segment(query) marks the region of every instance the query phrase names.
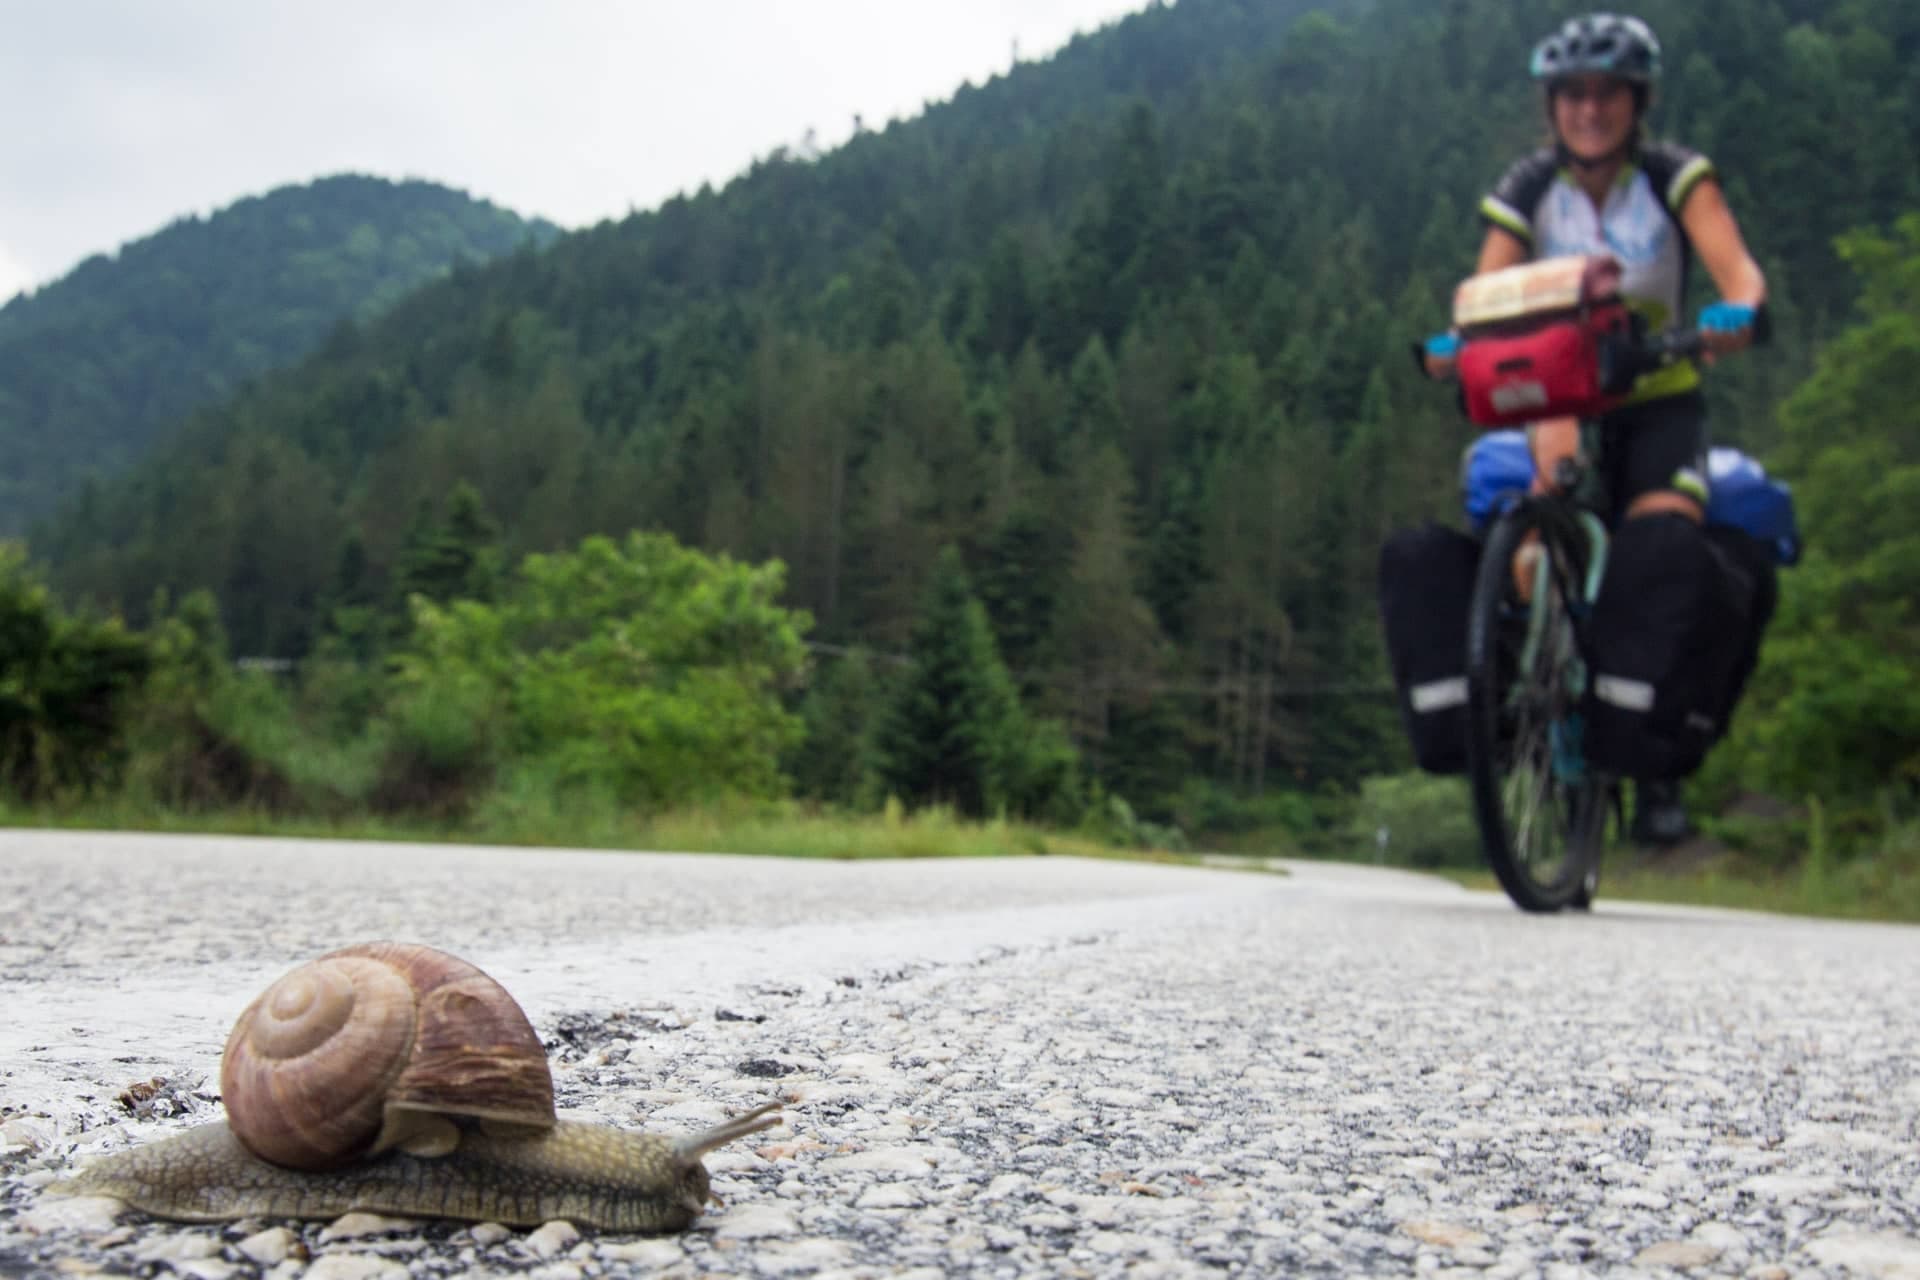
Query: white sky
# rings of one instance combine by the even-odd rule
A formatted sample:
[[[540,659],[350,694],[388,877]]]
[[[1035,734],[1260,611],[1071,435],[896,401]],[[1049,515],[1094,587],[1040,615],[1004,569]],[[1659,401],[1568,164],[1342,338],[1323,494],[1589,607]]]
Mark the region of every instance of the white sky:
[[[58,278],[92,253],[110,252],[187,214],[207,214],[244,196],[344,171],[433,180],[571,228],[655,206],[676,192],[726,180],[778,145],[798,143],[811,127],[824,147],[844,141],[856,113],[875,128],[1009,68],[1016,43],[1024,61],[1046,56],[1073,36],[1146,6],[1144,0],[61,0],[0,0],[0,301]]]

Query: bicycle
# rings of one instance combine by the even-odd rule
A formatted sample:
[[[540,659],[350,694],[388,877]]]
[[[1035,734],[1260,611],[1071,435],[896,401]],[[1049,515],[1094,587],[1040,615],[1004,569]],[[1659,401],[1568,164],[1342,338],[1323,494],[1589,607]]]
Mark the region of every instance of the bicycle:
[[[1535,913],[1590,907],[1597,887],[1608,818],[1620,812],[1620,780],[1588,766],[1581,749],[1581,710],[1589,675],[1585,627],[1605,573],[1608,539],[1596,488],[1602,442],[1598,416],[1581,418],[1579,459],[1562,459],[1550,490],[1513,499],[1493,522],[1485,537],[1469,610],[1466,659],[1468,775],[1483,849],[1501,886],[1517,906]],[[1641,374],[1703,351],[1698,329],[1649,336],[1636,325],[1625,337],[1601,341],[1602,386],[1629,387]],[[1516,555],[1536,546],[1526,591],[1516,577]]]

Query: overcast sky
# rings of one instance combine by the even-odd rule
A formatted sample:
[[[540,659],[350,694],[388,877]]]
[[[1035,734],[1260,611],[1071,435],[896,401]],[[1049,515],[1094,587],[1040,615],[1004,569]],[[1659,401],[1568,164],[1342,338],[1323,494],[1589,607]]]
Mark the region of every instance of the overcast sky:
[[[645,208],[708,180],[720,184],[778,145],[798,143],[811,127],[825,146],[844,141],[856,113],[876,127],[1008,68],[1016,45],[1023,60],[1047,55],[1073,36],[1146,6],[1144,0],[305,0],[0,0],[0,300],[60,277],[91,253],[111,251],[186,214],[207,214],[241,197],[343,171],[430,179],[571,228]]]

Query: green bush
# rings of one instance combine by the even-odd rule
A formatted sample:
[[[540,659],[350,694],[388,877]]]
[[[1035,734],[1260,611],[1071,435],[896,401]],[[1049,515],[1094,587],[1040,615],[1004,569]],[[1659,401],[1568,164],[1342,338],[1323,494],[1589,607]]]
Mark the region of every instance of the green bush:
[[[1191,847],[1185,834],[1178,826],[1156,823],[1139,818],[1129,803],[1121,796],[1096,793],[1079,825],[1080,834],[1117,848],[1132,848],[1173,852],[1185,852]]]
[[[1307,837],[1320,825],[1315,803],[1309,795],[1296,790],[1267,790],[1250,794],[1207,777],[1188,777],[1175,797],[1171,806],[1176,825],[1197,835],[1214,836],[1255,832],[1276,833],[1289,838]]]
[[[725,795],[773,796],[786,789],[778,761],[800,734],[800,721],[782,707],[782,697],[803,669],[806,616],[777,606],[784,573],[778,562],[753,567],[683,548],[667,535],[635,533],[623,543],[593,536],[572,553],[527,557],[497,603],[458,600],[443,606],[415,596],[413,630],[394,667],[393,749],[419,765],[414,782],[446,781],[467,789],[502,760],[534,762],[561,787],[603,788],[628,804],[657,806]]]
[[[1409,773],[1368,779],[1363,784],[1345,831],[1349,857],[1381,856],[1389,864],[1419,868],[1474,868],[1484,863],[1468,790],[1463,779]],[[1383,852],[1380,847],[1380,834],[1387,836]]]
[[[129,632],[118,623],[65,615],[55,607],[46,589],[27,568],[23,551],[15,544],[0,544],[0,782],[13,796],[30,801],[70,792],[88,793],[119,782],[126,760],[126,734],[132,707],[153,666],[153,654],[144,638]]]
[[[1885,805],[1920,796],[1920,687],[1913,678],[1913,658],[1920,642],[1920,433],[1914,432],[1912,407],[1920,398],[1920,212],[1901,219],[1888,234],[1865,230],[1840,239],[1840,252],[1857,271],[1863,293],[1855,323],[1820,351],[1814,372],[1783,405],[1779,469],[1792,479],[1810,550],[1803,565],[1782,574],[1781,605],[1744,707],[1710,774],[1799,804],[1814,796],[1824,804],[1824,831],[1837,855],[1868,848],[1885,826]]]

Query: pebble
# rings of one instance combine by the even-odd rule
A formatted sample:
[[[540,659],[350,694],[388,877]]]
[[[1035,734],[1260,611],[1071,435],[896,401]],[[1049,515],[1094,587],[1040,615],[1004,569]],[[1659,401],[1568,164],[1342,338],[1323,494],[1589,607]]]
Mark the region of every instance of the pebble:
[[[908,1186],[897,1184],[881,1184],[866,1188],[855,1203],[857,1208],[873,1210],[898,1209],[911,1209],[919,1207],[924,1203],[922,1196]]]
[[[320,1243],[409,1233],[419,1230],[419,1220],[362,1212],[352,1212],[335,1219],[319,1233]]]
[[[1920,1240],[1895,1232],[1868,1232],[1835,1231],[1823,1236],[1806,1246],[1807,1254],[1822,1266],[1837,1267],[1870,1275],[1888,1277],[1920,1277]]]
[[[244,1238],[234,1247],[242,1254],[256,1263],[270,1267],[288,1259],[299,1244],[299,1238],[288,1228],[283,1226],[265,1229]]]
[[[53,1143],[56,1131],[52,1121],[43,1117],[17,1116],[0,1123],[0,1154],[12,1154],[11,1149],[16,1148],[31,1152],[42,1150]]]
[[[687,1259],[686,1249],[677,1239],[645,1239],[627,1243],[603,1243],[596,1247],[596,1256],[605,1261],[626,1265],[637,1271],[664,1270]]]
[[[174,1263],[216,1257],[221,1250],[221,1242],[217,1237],[191,1232],[180,1232],[153,1236],[141,1242],[131,1253],[137,1261]]]
[[[797,1235],[800,1229],[792,1213],[785,1208],[773,1205],[747,1205],[727,1212],[717,1226],[715,1234],[718,1239],[731,1241],[758,1240]]]
[[[1488,1237],[1481,1233],[1461,1226],[1445,1222],[1421,1220],[1402,1223],[1399,1230],[1423,1243],[1447,1249],[1478,1249],[1488,1244]]]
[[[823,1238],[792,1242],[772,1242],[757,1246],[754,1267],[762,1275],[812,1275],[851,1265],[855,1259],[853,1246],[846,1242]]]
[[[317,1258],[302,1274],[302,1280],[406,1280],[409,1274],[407,1266],[374,1255],[355,1253],[328,1253]]]
[[[115,1230],[126,1209],[122,1202],[114,1198],[83,1196],[41,1196],[31,1207],[20,1213],[17,1220],[26,1231],[34,1234],[67,1233],[84,1236],[105,1235]]]
[[[543,1259],[552,1259],[569,1249],[581,1239],[580,1232],[570,1222],[557,1220],[548,1222],[528,1234],[522,1242],[525,1249],[536,1257]]]
[[[1660,1267],[1681,1270],[1707,1266],[1718,1260],[1723,1251],[1710,1245],[1694,1241],[1670,1241],[1653,1245],[1641,1250],[1634,1258],[1634,1265],[1644,1267]]]
[[[922,1150],[902,1148],[884,1148],[852,1154],[830,1157],[820,1162],[823,1172],[830,1174],[847,1172],[864,1173],[925,1174],[935,1163],[928,1153]]]

